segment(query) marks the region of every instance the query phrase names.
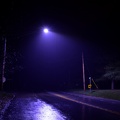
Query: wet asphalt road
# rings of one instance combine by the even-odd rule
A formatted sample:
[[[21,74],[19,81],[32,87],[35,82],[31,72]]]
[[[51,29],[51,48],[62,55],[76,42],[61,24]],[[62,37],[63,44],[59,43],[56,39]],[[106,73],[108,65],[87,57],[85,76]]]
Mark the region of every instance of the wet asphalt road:
[[[120,101],[109,100],[103,99],[98,99],[93,97],[89,97],[82,95],[78,95],[70,93],[51,93],[45,92],[43,93],[36,93],[38,94],[30,93],[26,93],[16,94],[16,97],[12,100],[10,105],[6,111],[5,112],[1,120],[120,120]]]

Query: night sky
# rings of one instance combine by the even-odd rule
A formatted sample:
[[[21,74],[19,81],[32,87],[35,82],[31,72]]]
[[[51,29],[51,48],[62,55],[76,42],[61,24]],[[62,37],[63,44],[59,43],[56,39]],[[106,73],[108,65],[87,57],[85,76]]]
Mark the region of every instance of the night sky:
[[[14,0],[0,0],[0,46],[1,60],[2,62],[3,45],[2,36],[5,36],[7,40],[7,54],[8,54],[14,51],[17,51],[23,55],[23,59],[17,62],[25,68],[20,72],[15,72],[13,76],[7,75],[7,79],[12,78],[12,80],[5,83],[7,88],[13,88],[16,86],[20,89],[59,89],[67,89],[78,88],[82,89],[82,63],[81,56],[83,51],[84,55],[85,65],[86,80],[86,84],[88,84],[88,77],[90,76],[95,79],[99,78],[104,72],[104,68],[109,62],[116,61],[120,60],[119,50],[120,52],[119,41],[119,8],[117,0],[106,1],[106,0],[95,1],[95,0],[88,1],[84,0],[75,1],[46,1],[48,0],[43,1],[29,0],[30,1]],[[51,31],[45,35],[42,30],[45,26]],[[6,64],[6,70],[8,67]]]

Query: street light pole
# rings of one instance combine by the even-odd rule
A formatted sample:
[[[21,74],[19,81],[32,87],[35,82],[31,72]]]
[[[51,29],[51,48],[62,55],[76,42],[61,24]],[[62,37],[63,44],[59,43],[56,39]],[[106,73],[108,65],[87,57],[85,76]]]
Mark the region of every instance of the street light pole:
[[[5,77],[4,73],[5,75],[5,65],[6,53],[6,38],[4,36],[3,40],[4,38],[4,49],[3,53],[4,51],[3,56],[3,60],[2,69],[2,73],[1,86],[1,90],[3,90],[3,84]]]

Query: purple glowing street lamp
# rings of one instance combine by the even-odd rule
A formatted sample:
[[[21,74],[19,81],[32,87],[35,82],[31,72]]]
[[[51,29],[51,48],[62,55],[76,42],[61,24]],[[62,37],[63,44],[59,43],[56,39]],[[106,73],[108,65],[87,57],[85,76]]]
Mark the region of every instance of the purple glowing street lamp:
[[[49,32],[47,28],[44,28],[43,32],[44,30],[44,33],[48,33]]]

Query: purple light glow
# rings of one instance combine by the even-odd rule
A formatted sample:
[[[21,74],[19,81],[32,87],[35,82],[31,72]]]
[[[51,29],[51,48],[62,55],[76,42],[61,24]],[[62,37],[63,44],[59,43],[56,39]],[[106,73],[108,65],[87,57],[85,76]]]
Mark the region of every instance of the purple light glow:
[[[44,30],[44,33],[48,33],[48,29],[46,27]]]

